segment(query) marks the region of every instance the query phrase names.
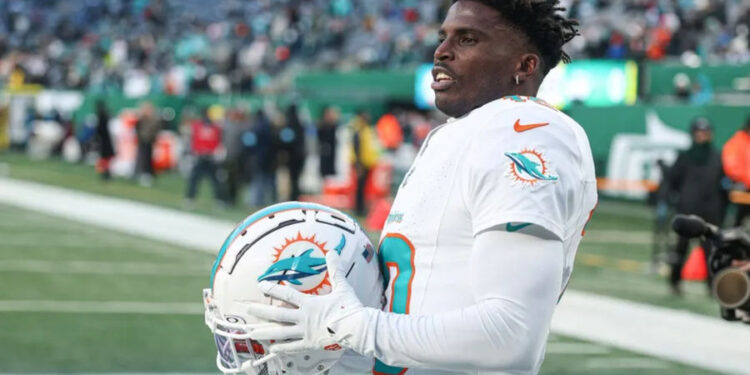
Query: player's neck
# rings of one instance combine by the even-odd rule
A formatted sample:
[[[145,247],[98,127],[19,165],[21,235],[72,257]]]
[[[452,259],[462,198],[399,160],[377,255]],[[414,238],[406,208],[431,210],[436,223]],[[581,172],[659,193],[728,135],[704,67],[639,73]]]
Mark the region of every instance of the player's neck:
[[[538,85],[534,84],[528,81],[522,83],[518,86],[513,87],[510,93],[501,97],[510,96],[517,96],[536,97],[538,92]]]

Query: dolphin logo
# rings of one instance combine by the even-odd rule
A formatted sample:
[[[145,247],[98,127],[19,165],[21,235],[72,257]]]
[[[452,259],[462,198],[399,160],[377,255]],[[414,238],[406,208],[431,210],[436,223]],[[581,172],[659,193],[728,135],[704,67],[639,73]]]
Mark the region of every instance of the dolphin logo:
[[[341,239],[339,243],[334,249],[336,252],[336,253],[340,255],[342,251],[346,244],[346,239],[344,235],[342,233]]]
[[[536,180],[555,181],[558,179],[556,176],[546,176],[538,169],[542,166],[540,163],[532,161],[526,156],[523,153],[507,152],[504,154],[511,159],[515,166],[517,171],[524,173],[529,176]]]
[[[316,258],[311,256],[313,248],[304,251],[300,256],[282,259],[271,265],[257,280],[261,281],[265,280],[270,281],[287,281],[295,285],[301,285],[300,279],[314,275],[320,274],[326,270],[326,262],[324,258]]]

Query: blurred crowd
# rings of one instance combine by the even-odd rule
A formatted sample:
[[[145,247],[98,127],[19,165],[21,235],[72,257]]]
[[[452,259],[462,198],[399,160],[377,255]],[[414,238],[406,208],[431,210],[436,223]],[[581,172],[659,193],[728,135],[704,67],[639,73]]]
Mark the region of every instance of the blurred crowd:
[[[180,94],[192,90],[222,92],[233,92],[262,90],[276,77],[296,66],[310,66],[346,68],[392,66],[423,61],[427,56],[423,54],[435,44],[437,36],[433,29],[438,20],[438,2],[378,2],[343,0],[287,1],[255,1],[223,0],[209,3],[198,0],[14,0],[0,3],[0,80],[9,81],[14,72],[28,83],[38,83],[47,87],[126,92],[133,96],[162,92]]]
[[[217,206],[261,207],[280,200],[298,200],[304,195],[305,200],[326,200],[323,195],[334,193],[345,200],[334,203],[364,216],[374,199],[390,197],[395,187],[390,184],[401,180],[424,139],[439,119],[432,118],[435,114],[418,110],[410,104],[392,103],[386,112],[373,121],[371,113],[364,109],[343,116],[338,108],[330,106],[321,109],[315,119],[306,107],[301,109],[294,103],[283,106],[267,103],[257,108],[244,104],[225,107],[218,105],[200,108],[190,106],[183,111],[173,149],[180,154],[175,164],[185,175],[185,207],[194,208],[201,180],[210,180],[214,200]],[[96,167],[103,180],[111,179],[111,163],[118,157],[122,159],[129,152],[116,149],[121,145],[135,144],[134,158],[125,174],[146,188],[154,184],[161,169],[169,169],[170,165],[155,160],[158,135],[168,127],[150,102],[143,102],[135,112],[131,127],[125,125],[127,120],[113,118],[102,100],[97,105],[95,124],[88,137],[78,137],[86,154],[96,159]],[[379,179],[374,177],[378,168],[384,171]]]
[[[750,28],[750,3],[742,0],[629,0],[625,1],[591,0],[573,0],[568,2],[569,15],[581,21],[581,38],[574,39],[570,47],[573,56],[584,56],[594,58],[649,60],[660,60],[671,57],[677,57],[688,66],[695,66],[705,62],[714,63],[718,61],[734,63],[746,63],[750,61],[750,51],[748,47],[748,32]]]
[[[246,92],[272,89],[275,81],[282,81],[297,69],[314,67],[323,69],[394,68],[429,62],[437,42],[437,29],[451,2],[447,0],[390,0],[376,1],[354,0],[219,0],[208,3],[195,0],[0,0],[0,84],[17,82],[37,83],[50,88],[84,89],[96,92],[124,92],[132,97],[155,93],[183,94],[191,91]],[[678,57],[690,65],[714,61],[749,62],[748,31],[750,24],[750,4],[742,0],[562,0],[570,16],[581,21],[581,35],[566,48],[574,58],[598,58],[652,60]]]

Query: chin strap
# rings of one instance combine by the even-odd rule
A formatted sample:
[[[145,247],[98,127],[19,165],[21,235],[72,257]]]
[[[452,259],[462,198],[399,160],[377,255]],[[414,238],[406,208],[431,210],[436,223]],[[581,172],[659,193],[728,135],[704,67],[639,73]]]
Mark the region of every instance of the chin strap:
[[[271,353],[265,355],[259,359],[255,361],[249,361],[245,363],[241,366],[243,370],[247,368],[248,367],[256,367],[260,366],[277,357],[278,355],[275,353]]]
[[[278,354],[272,353],[265,355],[260,359],[253,361],[246,361],[241,364],[239,368],[234,369],[225,367],[222,363],[220,354],[217,354],[216,359],[216,366],[222,373],[227,374],[239,374],[244,373],[257,374],[257,371],[249,372],[247,371],[260,366],[277,357]]]

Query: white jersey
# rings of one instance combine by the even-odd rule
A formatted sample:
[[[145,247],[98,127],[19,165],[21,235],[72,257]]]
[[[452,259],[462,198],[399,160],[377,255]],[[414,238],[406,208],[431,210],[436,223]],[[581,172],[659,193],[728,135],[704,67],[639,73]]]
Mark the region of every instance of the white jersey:
[[[562,294],[571,274],[577,249],[597,201],[595,173],[590,147],[583,129],[572,119],[536,98],[512,96],[500,99],[484,105],[465,116],[442,125],[430,133],[399,189],[381,236],[379,254],[388,283],[386,311],[416,315],[427,315],[465,308],[476,302],[469,283],[472,273],[469,261],[474,237],[483,230],[499,228],[512,232],[544,228],[562,241],[564,249],[564,267],[558,293]],[[408,369],[406,375],[457,373],[431,370]],[[378,362],[375,373],[401,373]],[[537,353],[529,353],[536,356],[541,363],[542,356]]]

